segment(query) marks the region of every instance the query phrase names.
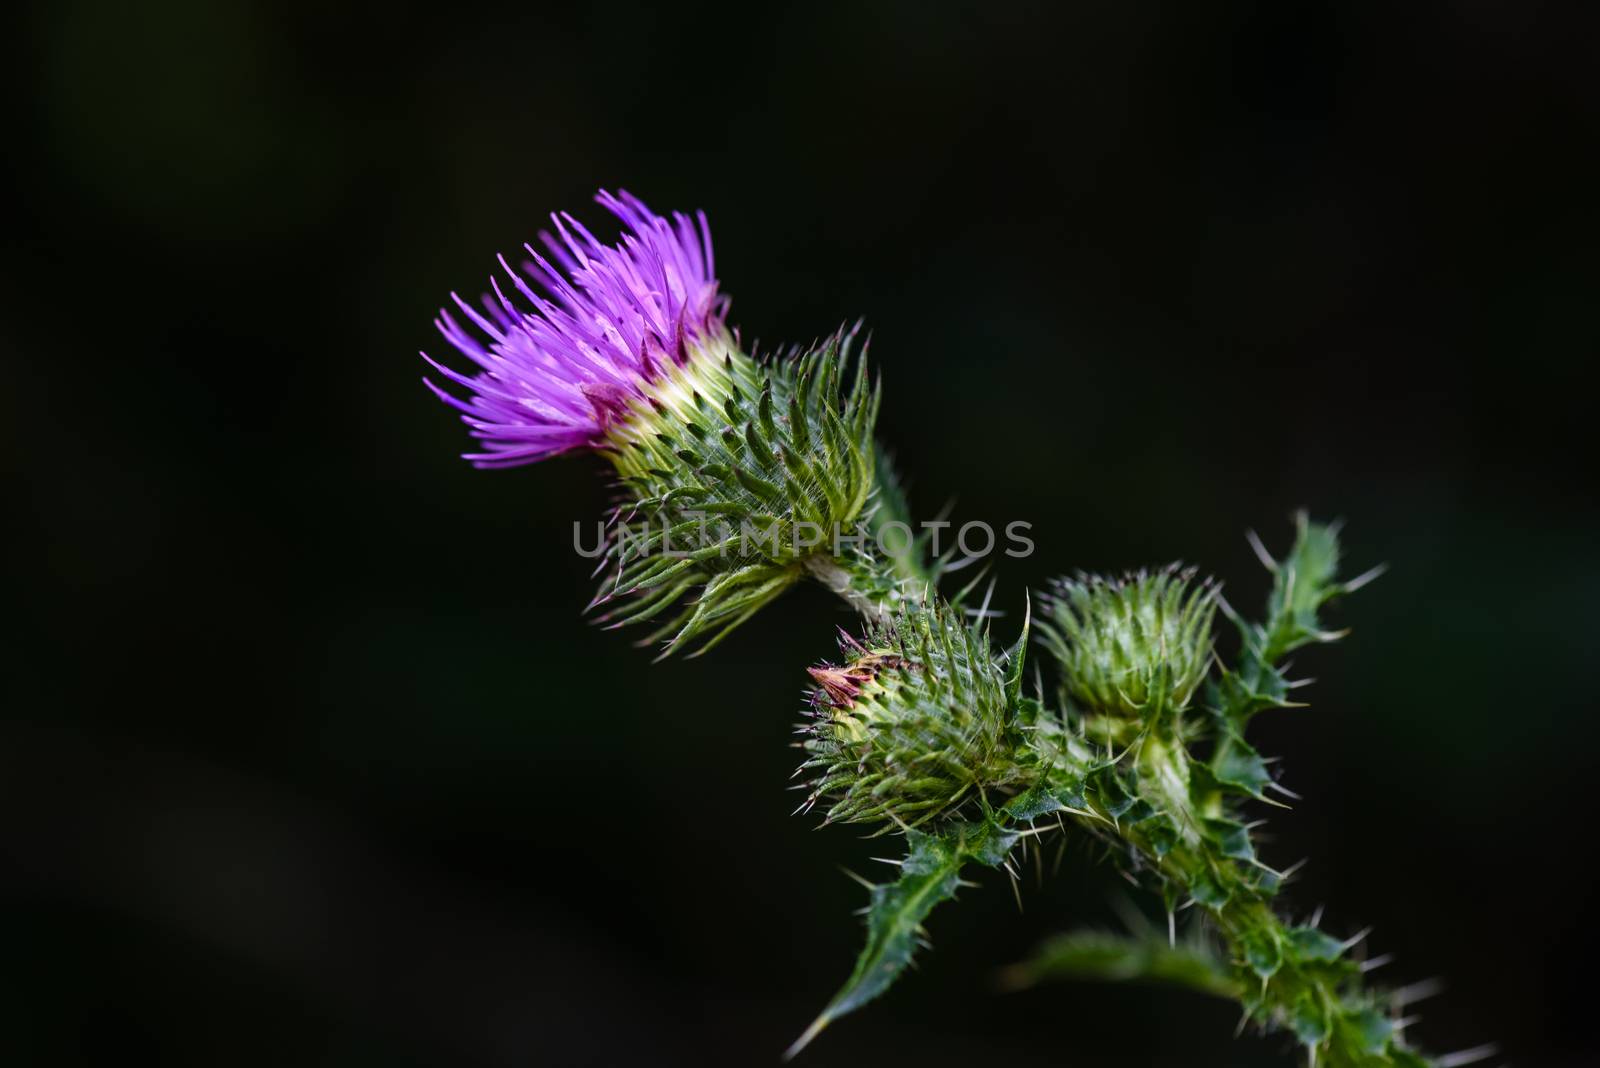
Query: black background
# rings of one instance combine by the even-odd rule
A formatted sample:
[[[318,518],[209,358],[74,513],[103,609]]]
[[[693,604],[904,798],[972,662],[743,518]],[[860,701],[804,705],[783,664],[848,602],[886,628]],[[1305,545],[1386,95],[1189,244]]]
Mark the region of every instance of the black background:
[[[888,392],[882,424],[926,514],[955,496],[957,519],[1033,522],[1038,554],[1003,565],[998,598],[1014,627],[1024,588],[1071,567],[1115,569],[1183,557],[1216,573],[1237,605],[1258,605],[1266,584],[1241,535],[1250,526],[1281,549],[1294,507],[1347,517],[1351,564],[1393,569],[1342,609],[1350,640],[1303,656],[1314,708],[1262,722],[1262,744],[1305,800],[1272,820],[1269,860],[1312,859],[1288,901],[1399,956],[1390,981],[1447,977],[1414,1035],[1440,1052],[1496,1040],[1519,1066],[1593,1063],[1596,528],[1589,363],[1596,351],[1594,20],[1541,4],[831,4],[722,10],[693,4],[477,7],[60,0],[30,8],[11,44],[0,432],[13,512],[0,752],[0,1054],[7,1064],[311,1065],[770,1064],[849,970],[863,893],[837,871],[885,848],[789,814],[790,735],[807,663],[829,655],[840,608],[811,588],[788,595],[708,658],[649,667],[647,653],[581,622],[588,570],[570,551],[571,523],[596,516],[607,494],[587,459],[481,474],[459,461],[465,432],[418,383],[433,311],[454,287],[469,293],[557,207],[600,225],[589,197],[602,184],[711,215],[723,283],[747,337],[804,341],[865,315]],[[1075,985],[996,995],[992,973],[1050,931],[1110,922],[1114,877],[1078,850],[1020,914],[997,875],[932,917],[936,951],[884,1001],[826,1033],[802,1064],[1241,1065],[1294,1063],[1283,1039],[1232,1041],[1234,1009],[1177,992]]]

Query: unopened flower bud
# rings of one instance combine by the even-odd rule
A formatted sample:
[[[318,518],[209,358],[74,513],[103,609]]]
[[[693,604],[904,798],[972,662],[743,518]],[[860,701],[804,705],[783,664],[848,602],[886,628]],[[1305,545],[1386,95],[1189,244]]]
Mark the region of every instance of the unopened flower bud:
[[[942,603],[904,607],[885,622],[871,626],[863,643],[847,636],[842,643],[844,664],[813,667],[812,723],[806,726],[807,769],[814,771],[808,803],[828,798],[827,820],[854,822],[888,820],[910,825],[952,810],[989,787],[1005,790],[1019,779],[1004,673],[980,624],[969,624],[956,610]]]
[[[1211,625],[1216,606],[1217,588],[1212,582],[1194,583],[1195,571],[1174,566],[1153,573],[1142,571],[1116,579],[1087,575],[1055,581],[1047,601],[1041,641],[1061,664],[1068,693],[1088,711],[1121,716],[1145,716],[1180,711],[1187,706],[1207,671],[1212,642]]]

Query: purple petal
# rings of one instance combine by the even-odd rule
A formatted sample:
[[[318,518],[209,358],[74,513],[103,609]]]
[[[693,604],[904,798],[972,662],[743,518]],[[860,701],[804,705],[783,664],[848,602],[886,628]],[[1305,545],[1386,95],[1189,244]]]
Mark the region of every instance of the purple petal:
[[[595,198],[626,227],[618,244],[607,246],[567,213],[551,215],[555,233],[540,234],[550,258],[525,245],[532,260],[517,271],[502,256],[498,262],[515,289],[510,293],[493,277],[481,311],[452,293],[465,323],[445,309],[434,322],[442,337],[479,369],[473,376],[457,372],[423,356],[447,381],[467,391],[463,398],[426,379],[427,387],[459,412],[484,450],[465,456],[479,467],[515,466],[598,443],[608,423],[627,412],[627,402],[670,365],[687,359],[685,345],[723,329],[728,301],[718,295],[709,227],[703,214],[660,217],[630,193],[601,191]]]

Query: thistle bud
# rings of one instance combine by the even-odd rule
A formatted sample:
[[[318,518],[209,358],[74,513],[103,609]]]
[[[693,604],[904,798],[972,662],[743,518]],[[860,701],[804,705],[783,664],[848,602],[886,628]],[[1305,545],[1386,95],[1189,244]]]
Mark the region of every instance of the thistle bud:
[[[828,821],[866,822],[884,820],[910,826],[949,812],[988,789],[1006,790],[1020,781],[1016,731],[1002,664],[995,659],[985,627],[965,622],[956,609],[941,603],[903,608],[884,622],[870,626],[863,642],[846,635],[841,642],[844,663],[812,668],[811,722],[804,727],[807,759],[802,768],[813,772],[807,806],[826,797]]]
[[[1211,625],[1217,602],[1217,587],[1209,581],[1194,585],[1195,571],[1172,566],[1153,573],[1141,571],[1115,579],[1089,575],[1055,581],[1046,605],[1041,642],[1061,663],[1067,693],[1087,710],[1116,716],[1153,716],[1184,710],[1207,672],[1212,642]]]

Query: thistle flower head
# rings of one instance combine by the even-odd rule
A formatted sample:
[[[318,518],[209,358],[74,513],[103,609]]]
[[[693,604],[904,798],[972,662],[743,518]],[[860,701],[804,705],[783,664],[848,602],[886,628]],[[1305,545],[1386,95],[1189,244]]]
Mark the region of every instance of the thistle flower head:
[[[567,213],[551,215],[555,232],[542,234],[544,252],[525,245],[529,260],[515,270],[502,255],[500,262],[512,293],[495,277],[479,308],[451,294],[461,316],[443,309],[435,323],[445,339],[478,368],[475,374],[462,374],[422,354],[441,376],[468,392],[462,399],[425,378],[428,387],[459,412],[483,448],[464,456],[480,467],[505,467],[537,461],[568,450],[600,444],[609,427],[647,409],[653,389],[694,363],[708,344],[725,336],[726,299],[718,295],[709,230],[704,215],[660,217],[631,194],[601,192],[595,198],[627,228],[617,245],[605,245]]]
[[[828,798],[827,820],[857,822],[886,820],[912,826],[950,812],[989,789],[1007,790],[1026,774],[1016,761],[1015,719],[1003,664],[994,655],[985,626],[962,619],[959,610],[942,602],[904,607],[885,621],[869,626],[862,641],[845,634],[840,644],[845,662],[810,669],[814,682],[805,768],[814,771],[811,798]]]
[[[1209,581],[1194,585],[1195,571],[1173,566],[1154,572],[1141,571],[1115,579],[1084,574],[1054,582],[1041,629],[1043,645],[1059,660],[1070,696],[1090,711],[1130,717],[1185,709],[1207,671],[1212,641],[1211,626],[1217,602],[1217,587]]]
[[[479,467],[517,466],[581,447],[602,452],[615,467],[620,495],[606,534],[606,582],[594,604],[616,625],[667,617],[645,641],[670,636],[668,651],[703,637],[702,652],[802,577],[837,537],[851,538],[872,493],[875,467],[873,428],[879,398],[860,356],[853,386],[842,382],[855,331],[842,330],[818,346],[761,362],[744,353],[726,323],[728,301],[719,295],[705,216],[657,216],[630,194],[601,192],[596,199],[620,219],[626,230],[616,246],[605,245],[568,214],[553,215],[554,231],[517,271],[502,257],[506,280],[495,279],[480,308],[455,297],[459,312],[441,311],[437,324],[443,336],[478,368],[469,376],[424,356],[464,397],[424,379],[439,397],[458,410],[483,448],[465,456]]]

